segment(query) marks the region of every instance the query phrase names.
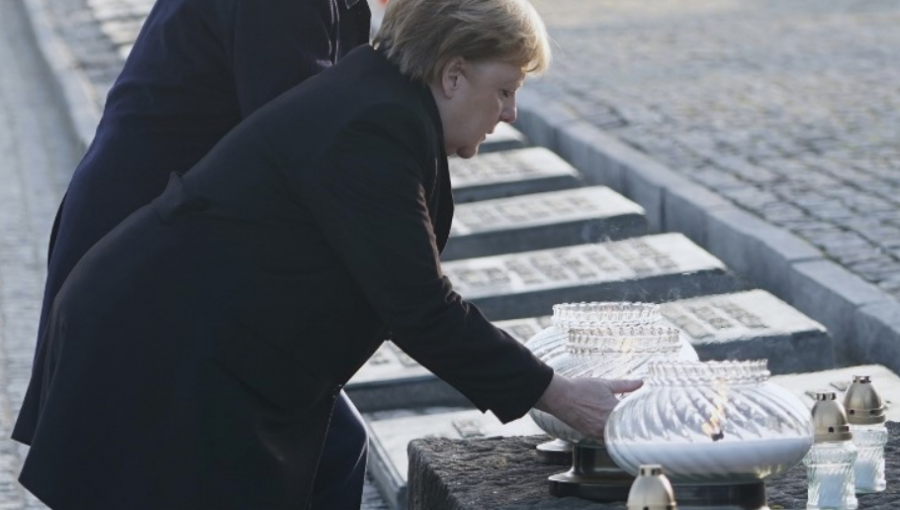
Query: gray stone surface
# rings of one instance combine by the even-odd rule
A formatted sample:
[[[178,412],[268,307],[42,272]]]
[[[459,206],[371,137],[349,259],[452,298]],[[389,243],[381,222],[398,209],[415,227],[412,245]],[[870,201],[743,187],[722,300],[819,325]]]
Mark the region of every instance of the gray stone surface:
[[[443,261],[511,253],[614,240],[646,234],[647,224],[642,207],[601,185],[581,188],[532,194],[462,204],[456,207],[449,241],[441,255]]]
[[[486,139],[479,148],[479,152],[483,154],[522,148],[528,146],[528,139],[523,133],[509,124],[505,123],[499,123],[496,127],[493,133],[489,134]]]
[[[581,185],[581,177],[575,168],[553,152],[543,147],[531,147],[479,155],[469,159],[451,158],[449,162],[455,204],[461,204],[478,200],[485,200],[534,193],[574,188]]]
[[[661,302],[707,294],[730,292],[741,288],[741,283],[729,273],[722,263],[680,234],[662,234],[627,240],[448,262],[443,264],[444,272],[463,297],[479,306],[491,320],[503,320],[548,314],[555,303],[581,301],[648,301]]]
[[[0,509],[36,509],[47,508],[16,482],[27,448],[10,440],[10,434],[21,405],[30,375],[46,265],[46,246],[55,211],[72,169],[80,156],[80,151],[51,73],[35,45],[25,6],[18,0],[0,1],[0,143],[0,438]]]
[[[900,377],[894,372],[882,365],[860,365],[858,366],[813,372],[778,375],[772,377],[771,381],[787,389],[797,396],[811,408],[815,403],[815,392],[820,391],[831,391],[836,392],[840,400],[855,376],[870,375],[874,387],[885,402],[887,419],[895,422],[900,421]]]
[[[407,448],[410,441],[422,438],[468,439],[472,438],[522,436],[541,434],[541,430],[528,416],[504,425],[492,413],[482,413],[476,410],[457,410],[434,407],[418,410],[413,414],[407,411],[365,415],[370,437],[370,472],[392,510],[402,510],[406,509],[408,461]]]
[[[813,260],[822,260],[821,254],[814,247],[783,229],[772,225],[743,210],[733,207],[712,210],[706,217],[706,247],[730,267],[741,268],[742,274],[746,274],[754,283],[791,302],[794,290],[789,279],[784,277],[795,270],[793,266]]]
[[[845,268],[831,261],[820,260],[795,264],[788,283],[794,306],[810,315],[817,313],[823,316],[821,321],[836,340],[835,353],[837,362],[844,365],[860,363],[881,362],[880,355],[866,359],[855,345],[862,337],[855,330],[854,320],[860,308],[890,300],[873,284],[863,281],[856,277]],[[891,360],[887,362],[894,365],[900,362]]]
[[[855,345],[860,359],[869,360],[878,360],[895,372],[900,373],[900,317],[893,303],[888,300],[859,307],[854,318]]]
[[[757,289],[745,292],[701,297],[666,303],[661,306],[661,313],[670,323],[682,330],[696,350],[701,360],[750,359],[768,359],[768,368],[774,374],[820,370],[834,367],[833,341],[823,326],[766,291]]]
[[[390,341],[386,341],[345,386],[345,390],[357,408],[362,412],[369,412],[407,408],[418,408],[430,406],[464,406],[471,407],[471,402],[458,391],[423,367]],[[550,324],[550,316],[502,321],[495,323],[522,343]]]
[[[416,362],[390,341],[383,344],[345,386],[345,391],[357,408],[362,412],[368,412],[430,406],[472,406],[471,402],[457,390]]]
[[[534,446],[547,440],[549,436],[471,439],[456,440],[441,438],[419,439],[409,445],[409,510],[625,510],[625,503],[596,503],[576,498],[555,498],[548,493],[547,477],[560,471],[560,467],[538,463],[534,458]],[[885,450],[888,485],[885,492],[858,496],[860,510],[895,510],[900,504],[900,424],[889,422],[889,443]],[[800,463],[786,472],[767,481],[767,497],[770,508],[784,510],[805,510],[807,495],[806,470]]]

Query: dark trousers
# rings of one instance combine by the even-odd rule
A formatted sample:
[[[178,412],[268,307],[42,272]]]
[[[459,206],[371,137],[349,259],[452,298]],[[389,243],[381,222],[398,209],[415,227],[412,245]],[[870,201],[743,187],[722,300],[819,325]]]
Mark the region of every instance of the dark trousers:
[[[367,462],[367,435],[361,416],[346,394],[342,391],[336,401],[313,489],[311,510],[358,510],[361,505],[362,492]]]

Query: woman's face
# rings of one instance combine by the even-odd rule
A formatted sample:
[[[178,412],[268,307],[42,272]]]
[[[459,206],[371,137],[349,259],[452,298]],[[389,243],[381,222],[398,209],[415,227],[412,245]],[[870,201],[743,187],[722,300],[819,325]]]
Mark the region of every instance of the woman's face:
[[[440,112],[444,131],[445,147],[449,156],[455,154],[463,158],[470,158],[476,154],[480,145],[499,122],[513,122],[516,118],[516,91],[523,85],[525,75],[519,66],[497,60],[473,63],[460,58],[453,61],[445,68],[438,91],[433,89]]]

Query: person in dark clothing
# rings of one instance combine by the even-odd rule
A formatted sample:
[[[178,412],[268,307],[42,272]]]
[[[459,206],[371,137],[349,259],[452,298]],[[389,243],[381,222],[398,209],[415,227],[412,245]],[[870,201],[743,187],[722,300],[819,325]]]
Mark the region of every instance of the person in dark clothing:
[[[346,53],[369,40],[369,9],[365,0],[158,0],[149,14],[118,79],[110,91],[95,138],[75,172],[57,216],[50,245],[48,270],[32,381],[12,438],[29,444],[40,415],[40,394],[35,392],[42,379],[46,354],[45,335],[50,308],[62,283],[85,252],[126,217],[164,191],[170,172],[186,172],[240,121],[284,91],[336,63]],[[321,466],[315,492],[315,507],[331,509],[358,508],[364,479],[367,440],[365,430],[354,407],[342,392],[336,404],[327,449],[332,452]]]
[[[641,382],[567,378],[555,373],[458,295],[441,271],[439,256],[449,234],[453,206],[447,154],[470,157],[498,123],[516,120],[516,92],[529,72],[541,72],[549,63],[549,45],[543,24],[528,0],[392,0],[375,46],[360,46],[332,67],[286,92],[241,122],[187,173],[173,172],[163,193],[120,223],[82,256],[54,299],[46,330],[43,378],[31,383],[42,407],[19,481],[54,510],[291,510],[308,508],[334,401],[344,384],[384,340],[384,332],[413,358],[460,390],[482,411],[492,410],[504,423],[522,416],[532,407],[549,412],[588,437],[600,438],[617,394],[635,391]]]

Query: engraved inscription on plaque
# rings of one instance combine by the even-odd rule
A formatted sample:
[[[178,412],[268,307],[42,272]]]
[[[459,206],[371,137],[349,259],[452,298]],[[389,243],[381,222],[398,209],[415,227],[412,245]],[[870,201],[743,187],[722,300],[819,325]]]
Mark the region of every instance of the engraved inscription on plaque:
[[[701,359],[769,359],[768,368],[774,374],[833,368],[833,341],[823,326],[766,291],[757,290],[729,294],[705,296],[662,304],[660,311],[666,321],[679,328],[695,348]]]
[[[461,204],[456,208],[451,236],[469,235],[474,233],[518,229],[540,225],[550,225],[594,219],[609,219],[613,222],[615,217],[632,215],[641,216],[645,213],[641,207],[610,189],[602,186],[596,186],[570,190],[539,193],[515,197]]]
[[[570,165],[554,153],[545,148],[536,147],[479,155],[470,159],[453,158],[448,161],[454,190],[470,187],[562,176],[566,177],[577,178],[577,171]],[[573,180],[573,184],[578,182]]]
[[[527,139],[524,134],[507,123],[501,122],[496,125],[493,133],[487,135],[486,139],[482,144],[479,150],[483,153],[498,151],[504,151],[524,147],[527,143]]]
[[[525,343],[535,335],[551,325],[552,316],[548,315],[534,318],[516,319],[505,321],[499,321],[493,324],[509,333],[512,337],[521,343]]]
[[[414,378],[432,373],[420,365],[392,342],[386,341],[370,358],[366,363],[348,383],[348,387],[360,384],[382,381]],[[537,333],[550,325],[550,316],[497,322],[496,326],[506,331],[514,338],[520,342],[525,342]]]
[[[717,259],[698,247],[681,234],[669,233],[613,242],[592,244],[514,254],[447,262],[443,264],[443,270],[463,297],[469,299],[495,295],[510,295],[544,289],[589,285],[593,283],[637,279],[648,275],[685,274],[708,270],[725,270],[724,265]]]
[[[692,343],[725,342],[742,339],[750,339],[781,334],[812,333],[826,334],[824,327],[766,291],[760,289],[732,294],[707,296],[662,304],[660,312],[668,321],[679,328],[691,338]]]

